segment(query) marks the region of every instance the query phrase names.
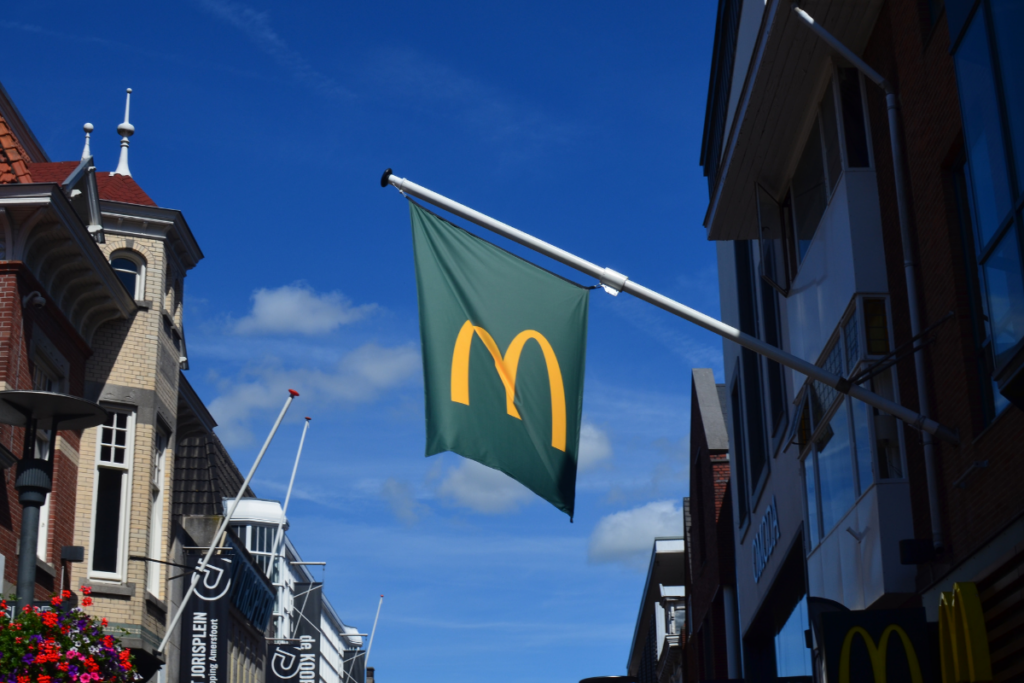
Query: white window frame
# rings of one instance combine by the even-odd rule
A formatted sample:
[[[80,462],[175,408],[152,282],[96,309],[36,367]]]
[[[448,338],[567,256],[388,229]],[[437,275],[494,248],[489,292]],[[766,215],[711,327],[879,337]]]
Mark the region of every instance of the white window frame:
[[[96,429],[92,507],[91,512],[89,555],[87,574],[89,578],[109,581],[122,582],[126,576],[127,548],[130,526],[131,496],[136,428],[136,409],[130,406],[103,406],[110,413],[126,414],[128,418],[126,429],[125,463],[121,464],[101,462],[100,458],[104,425],[100,425]],[[117,470],[125,472],[125,482],[121,490],[120,513],[120,527],[117,540],[118,546],[117,550],[116,571],[112,572],[98,571],[92,568],[95,554],[97,494],[99,471],[104,468]]]
[[[163,509],[166,474],[166,457],[169,444],[169,437],[165,431],[158,426],[154,426],[154,446],[153,459],[151,463],[149,540],[147,556],[151,559],[162,559],[163,519]],[[147,571],[146,586],[149,593],[159,599],[161,595],[162,564],[147,561]],[[157,448],[162,442],[162,448]]]
[[[137,267],[135,290],[132,294],[135,300],[143,300],[145,296],[146,264],[145,260],[139,253],[129,250],[120,250],[112,253],[109,260],[111,267],[115,272],[128,272],[126,271],[120,271],[113,265],[113,261],[117,259],[124,259],[133,262]]]

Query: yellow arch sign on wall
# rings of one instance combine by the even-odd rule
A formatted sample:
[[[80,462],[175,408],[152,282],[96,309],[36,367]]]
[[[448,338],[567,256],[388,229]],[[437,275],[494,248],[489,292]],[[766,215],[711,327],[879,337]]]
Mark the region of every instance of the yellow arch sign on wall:
[[[839,666],[839,683],[850,683],[850,663],[851,649],[854,637],[858,635],[862,638],[867,648],[873,671],[874,683],[887,683],[887,674],[886,667],[888,640],[893,633],[897,634],[902,642],[910,669],[911,683],[924,683],[919,660],[910,639],[904,629],[897,625],[889,625],[883,632],[877,645],[867,630],[859,626],[851,628],[846,634],[841,651]]]
[[[954,583],[953,591],[941,593],[939,613],[940,657],[943,683],[992,681],[992,666],[985,619],[976,585],[970,582]]]
[[[494,360],[495,367],[505,389],[507,414],[518,419],[522,419],[514,403],[516,376],[521,355],[527,341],[535,340],[543,352],[550,386],[552,421],[552,447],[563,452],[566,448],[566,406],[562,375],[556,355],[548,340],[540,333],[534,330],[524,330],[514,338],[503,356],[493,338],[483,327],[475,326],[468,319],[460,330],[455,343],[451,371],[451,401],[466,405],[470,405],[469,386],[469,357],[474,333],[482,341]]]

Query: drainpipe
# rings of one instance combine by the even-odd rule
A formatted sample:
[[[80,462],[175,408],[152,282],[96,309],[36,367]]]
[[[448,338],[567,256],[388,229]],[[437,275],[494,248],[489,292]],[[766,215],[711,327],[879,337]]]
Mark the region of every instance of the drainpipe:
[[[826,30],[794,2],[791,7],[797,16],[817,35],[844,58],[851,63],[867,78],[883,89],[885,93],[894,172],[894,177],[912,337],[917,337],[922,329],[919,306],[917,268],[910,236],[910,201],[908,193],[906,166],[902,129],[899,113],[899,98],[894,86]],[[934,442],[931,433],[921,431],[923,445],[933,547],[938,551],[942,549],[943,539],[939,506],[938,476]],[[914,353],[915,371],[920,414],[930,418],[928,399],[930,393],[929,378],[926,372],[922,347]]]

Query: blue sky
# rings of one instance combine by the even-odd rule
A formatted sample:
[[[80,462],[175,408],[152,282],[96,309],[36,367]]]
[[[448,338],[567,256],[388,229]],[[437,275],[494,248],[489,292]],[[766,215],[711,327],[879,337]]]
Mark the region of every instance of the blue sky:
[[[292,537],[307,561],[327,560],[325,591],[346,622],[369,631],[380,593],[386,596],[370,662],[382,682],[573,682],[590,675],[623,674],[652,537],[681,532],[680,500],[686,495],[690,368],[711,366],[721,379],[720,340],[628,296],[591,295],[582,456],[575,522],[504,477],[450,454],[424,459],[423,402],[414,275],[407,205],[397,192],[377,185],[384,167],[711,314],[719,314],[714,251],[701,226],[708,195],[698,162],[714,23],[714,3],[403,2],[291,4],[201,0],[162,4],[33,2],[9,6],[0,21],[9,50],[0,78],[53,160],[78,159],[86,120],[96,125],[91,146],[100,170],[114,170],[126,87],[133,87],[130,165],[135,178],[159,205],[181,209],[207,256],[186,279],[185,322],[192,382],[221,425],[218,431],[243,471],[251,462],[289,386],[302,392],[254,482],[262,497],[282,497],[304,414],[314,417],[290,515]],[[530,254],[536,263],[591,285],[555,263]],[[522,255],[524,250],[487,234],[489,239]]]

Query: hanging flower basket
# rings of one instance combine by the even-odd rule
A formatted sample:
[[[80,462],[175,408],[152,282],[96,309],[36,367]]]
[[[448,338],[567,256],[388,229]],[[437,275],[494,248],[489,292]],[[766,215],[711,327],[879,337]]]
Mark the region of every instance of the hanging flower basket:
[[[53,597],[49,611],[30,606],[11,618],[11,609],[5,599],[0,602],[0,683],[130,683],[141,679],[134,666],[130,649],[121,647],[118,639],[103,632],[108,620],[92,617],[77,607],[65,609],[64,601],[73,597],[71,591],[64,591],[62,595]],[[87,607],[92,604],[89,587],[83,585],[81,605]]]

